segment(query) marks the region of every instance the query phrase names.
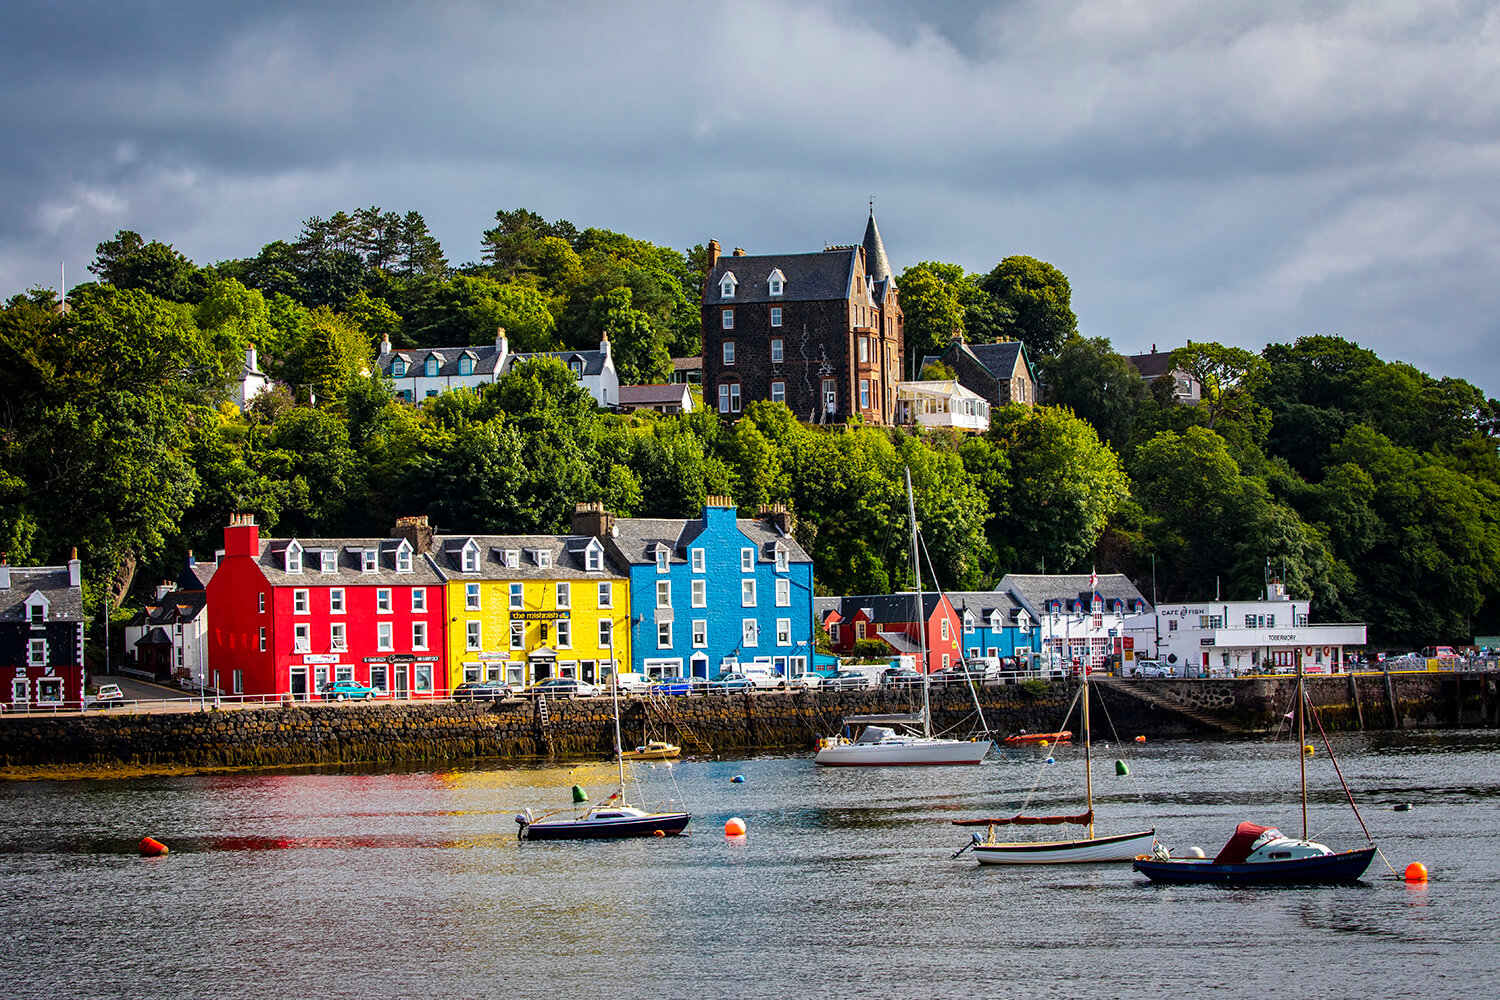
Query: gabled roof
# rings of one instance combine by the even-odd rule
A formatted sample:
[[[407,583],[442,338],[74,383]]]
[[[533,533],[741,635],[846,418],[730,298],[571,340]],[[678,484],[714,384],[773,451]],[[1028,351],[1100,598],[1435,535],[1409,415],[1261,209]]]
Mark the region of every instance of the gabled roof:
[[[459,376],[459,359],[466,356],[474,360],[473,375],[493,375],[500,358],[499,350],[494,344],[486,345],[446,347],[425,347],[396,350],[377,359],[377,366],[382,375],[391,376],[393,362],[398,359],[406,361],[407,369],[404,375],[397,378],[412,378],[425,377],[425,361],[429,356],[436,357],[439,363],[437,375],[442,376]]]
[[[620,518],[615,521],[614,543],[625,558],[634,565],[655,564],[655,547],[663,543],[670,549],[669,563],[683,563],[688,561],[688,547],[704,530],[703,518],[678,519]],[[758,562],[774,561],[774,545],[779,542],[786,547],[789,563],[811,562],[810,558],[793,537],[781,533],[764,520],[737,517],[735,525],[756,549]]]
[[[205,590],[174,590],[157,599],[147,601],[131,623],[133,627],[170,625],[195,620],[207,607],[207,595]]]
[[[10,586],[9,590],[0,590],[0,622],[20,622],[26,620],[26,601],[35,593],[40,593],[47,602],[46,621],[83,621],[82,589],[69,586],[68,566],[21,567],[9,566]]]
[[[1169,373],[1173,367],[1171,362],[1172,352],[1153,352],[1145,354],[1126,356],[1125,360],[1135,367],[1141,376],[1148,381],[1161,377]]]
[[[687,357],[675,357],[671,359],[674,371],[701,371],[703,367],[703,359],[701,355]]]
[[[304,587],[365,585],[370,586],[420,586],[440,584],[442,579],[431,562],[413,550],[411,573],[396,572],[396,554],[402,543],[411,546],[402,538],[379,537],[375,538],[309,538],[261,540],[258,565],[269,582],[278,586]],[[285,572],[284,553],[293,540],[303,549],[302,573]],[[377,551],[377,572],[363,573],[362,553],[370,548]],[[324,572],[319,552],[332,549],[334,556],[334,571]]]
[[[1019,341],[1005,341],[997,343],[964,345],[970,354],[997,378],[1004,379],[1011,377],[1018,358],[1026,359],[1026,354],[1023,343]],[[1030,367],[1027,358],[1028,373]]]
[[[840,248],[820,252],[777,255],[720,257],[705,285],[704,304],[714,306],[747,303],[841,300],[849,298],[855,273],[856,248]],[[725,272],[732,272],[738,281],[734,299],[723,299],[720,294],[720,284]],[[778,268],[785,278],[783,294],[773,297],[769,294],[770,273]]]
[[[1002,590],[974,592],[948,592],[948,598],[961,618],[965,611],[971,611],[978,619],[987,621],[993,611],[999,610],[1009,624],[1016,620],[1016,614],[1024,608],[1012,593]]]
[[[1047,602],[1053,599],[1061,599],[1069,607],[1073,601],[1081,601],[1088,606],[1096,589],[1107,605],[1117,599],[1124,602],[1127,611],[1133,610],[1132,602],[1140,601],[1144,610],[1150,611],[1150,605],[1124,574],[1099,574],[1097,588],[1090,588],[1090,574],[1033,575],[1029,574],[1007,574],[1000,582],[997,589],[1009,592],[1034,616],[1045,614]]]
[[[602,580],[625,577],[625,570],[611,559],[606,548],[601,545],[601,570],[587,571],[586,552],[594,538],[580,535],[440,535],[434,537],[432,558],[445,578],[456,580],[564,580],[575,579]],[[481,554],[479,571],[467,573],[462,571],[462,550],[470,540],[477,545]],[[518,553],[518,565],[513,567],[506,564],[506,552]],[[538,565],[537,552],[547,552],[547,566]]]
[[[840,602],[836,606],[844,620],[853,619],[862,609],[870,620],[876,623],[911,622],[916,604],[915,594],[909,592],[889,595],[862,595],[820,599]],[[923,620],[930,620],[936,612],[943,594],[935,591],[924,591],[922,595],[923,601]]]
[[[666,403],[673,404],[681,404],[690,398],[688,385],[680,384],[660,384],[629,386],[621,386],[619,392],[619,406],[640,406]]]
[[[502,374],[511,371],[518,363],[537,358],[554,358],[570,368],[574,362],[580,363],[583,376],[596,376],[602,374],[610,362],[609,354],[596,348],[595,350],[575,350],[552,352],[536,352],[511,354],[505,363]]]

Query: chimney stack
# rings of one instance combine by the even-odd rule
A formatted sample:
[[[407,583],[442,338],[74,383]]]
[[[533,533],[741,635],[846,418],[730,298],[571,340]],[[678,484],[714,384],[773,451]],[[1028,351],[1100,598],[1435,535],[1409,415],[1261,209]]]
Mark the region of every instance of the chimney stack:
[[[575,505],[575,510],[572,516],[572,530],[575,535],[589,536],[602,539],[613,534],[615,516],[606,510],[602,502],[580,502]]]
[[[391,343],[387,334],[383,334],[379,346],[379,356],[383,357],[391,353],[392,349]]]
[[[78,551],[75,546],[71,550],[70,558],[67,564],[69,579],[69,586],[76,588],[81,587],[81,563],[78,556]]]
[[[256,345],[252,342],[246,347],[245,362],[248,371],[253,373],[258,372],[258,358]]]
[[[0,590],[7,590],[11,589],[10,570],[6,556],[0,554]]]
[[[733,256],[738,257],[742,257],[746,255],[745,250],[738,247],[733,250]]]
[[[497,331],[495,341],[495,349],[499,357],[502,358],[508,353],[508,342],[505,327],[497,327]]]
[[[770,505],[761,505],[758,511],[758,519],[764,520],[784,536],[791,536],[795,521],[794,516],[782,502]]]
[[[404,538],[410,543],[417,554],[424,554],[431,551],[434,533],[425,514],[418,516],[404,516],[397,519],[390,533],[391,538]]]

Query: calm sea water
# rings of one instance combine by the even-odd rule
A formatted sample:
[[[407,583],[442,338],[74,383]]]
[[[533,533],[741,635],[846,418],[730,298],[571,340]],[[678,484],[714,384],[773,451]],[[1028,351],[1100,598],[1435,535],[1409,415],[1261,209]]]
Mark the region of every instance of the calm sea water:
[[[513,813],[564,804],[571,782],[607,794],[612,766],[268,773],[147,780],[0,784],[6,875],[0,882],[0,995],[8,997],[1124,997],[1468,997],[1500,995],[1494,950],[1500,935],[1500,864],[1495,847],[1500,736],[1484,731],[1341,737],[1334,747],[1379,846],[1395,868],[1421,860],[1433,875],[1426,887],[1407,887],[1377,858],[1364,884],[1334,888],[1153,887],[1123,866],[1004,868],[949,857],[969,836],[949,820],[1014,811],[1034,784],[1030,809],[1078,811],[1082,786],[1078,750],[1013,749],[979,769],[826,770],[803,758],[687,761],[640,771],[648,799],[676,798],[696,814],[689,838],[597,844],[518,844]],[[1166,844],[1215,851],[1242,818],[1300,831],[1295,758],[1286,742],[1166,742],[1098,750],[1095,777],[1101,833],[1155,826]],[[1311,835],[1339,849],[1364,842],[1321,748],[1312,763]],[[168,858],[137,857],[143,834],[170,844]],[[748,837],[726,841],[722,824],[731,815],[747,820]],[[1117,777],[1112,761],[1124,752],[1132,775]]]

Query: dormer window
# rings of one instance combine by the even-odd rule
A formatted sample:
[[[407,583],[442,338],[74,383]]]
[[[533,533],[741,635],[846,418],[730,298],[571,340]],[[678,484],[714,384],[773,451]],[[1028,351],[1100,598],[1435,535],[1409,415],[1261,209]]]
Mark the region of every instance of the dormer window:
[[[465,355],[460,358],[459,363],[459,375],[464,376],[473,374],[474,360],[471,356]]]
[[[665,546],[658,545],[655,552],[655,556],[656,568],[658,572],[663,573],[668,572],[669,564],[669,552]]]
[[[784,275],[779,269],[775,269],[769,277],[768,284],[768,289],[769,295],[775,297],[783,295],[784,291]]]
[[[430,355],[426,358],[424,366],[424,375],[427,377],[436,377],[438,373],[439,365],[438,357]]]
[[[285,552],[285,572],[298,574],[302,573],[302,546],[294,540],[288,546]]]
[[[463,547],[461,558],[462,572],[468,573],[479,572],[480,554],[478,547],[471,539]]]
[[[396,568],[398,573],[408,573],[412,572],[412,551],[404,543],[398,547],[396,554]]]
[[[323,549],[318,552],[319,567],[321,572],[327,574],[332,574],[337,572],[337,551],[333,549]]]
[[[518,568],[520,555],[519,550],[506,550],[504,554],[504,560],[507,568]]]
[[[1103,608],[1103,603],[1102,599],[1099,595],[1095,594],[1091,601],[1091,609],[1092,613],[1100,613]]]
[[[592,544],[585,550],[585,565],[586,571],[594,572],[602,569],[602,549],[596,544]]]
[[[726,299],[733,299],[738,282],[733,273],[726,271],[721,280],[720,286],[721,298]]]
[[[547,568],[551,566],[551,551],[546,549],[539,549],[534,551],[534,559],[535,565],[541,568]]]
[[[391,376],[394,378],[400,378],[405,377],[407,370],[407,362],[401,358],[397,358],[393,360],[391,367]]]
[[[581,359],[574,358],[570,361],[568,366],[575,378],[581,379],[583,375],[583,363]]]
[[[775,568],[776,572],[783,573],[787,572],[789,568],[789,552],[784,546],[778,545],[775,550]]]
[[[36,603],[28,606],[28,617],[31,624],[44,624],[46,615],[46,609],[44,605],[40,603]]]
[[[377,552],[373,549],[366,549],[361,551],[361,568],[363,573],[374,573],[378,571],[377,556]]]

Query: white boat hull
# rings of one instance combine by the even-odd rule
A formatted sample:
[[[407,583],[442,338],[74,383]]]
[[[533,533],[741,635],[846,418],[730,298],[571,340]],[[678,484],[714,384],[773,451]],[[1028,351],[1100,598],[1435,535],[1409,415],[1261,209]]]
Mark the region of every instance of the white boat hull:
[[[837,743],[820,748],[814,758],[816,764],[828,766],[972,765],[981,763],[993,745],[989,740],[953,740],[915,736],[898,736],[891,739],[868,743]]]
[[[1155,842],[1154,829],[1144,832],[1089,839],[1050,841],[976,844],[973,849],[980,864],[1031,864],[1129,862],[1141,855],[1150,854]]]

